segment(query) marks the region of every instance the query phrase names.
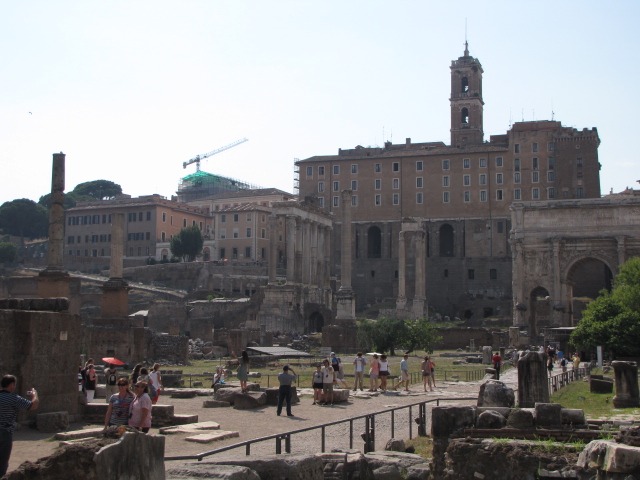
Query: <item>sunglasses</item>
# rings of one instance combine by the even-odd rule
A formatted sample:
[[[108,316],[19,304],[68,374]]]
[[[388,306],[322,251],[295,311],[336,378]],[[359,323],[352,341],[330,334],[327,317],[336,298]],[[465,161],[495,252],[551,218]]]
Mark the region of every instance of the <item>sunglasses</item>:
[[[116,385],[120,386],[124,386],[125,387],[129,385],[125,383],[120,383]]]

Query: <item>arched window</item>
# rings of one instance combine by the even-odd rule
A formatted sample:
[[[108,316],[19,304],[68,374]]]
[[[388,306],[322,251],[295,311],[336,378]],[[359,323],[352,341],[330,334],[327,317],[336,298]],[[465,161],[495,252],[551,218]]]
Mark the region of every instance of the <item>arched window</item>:
[[[469,84],[468,79],[467,77],[463,77],[461,80],[461,92],[463,93],[467,93],[469,89]]]
[[[453,228],[450,224],[445,224],[440,227],[439,235],[440,257],[454,257],[454,233]]]
[[[376,226],[373,226],[368,229],[367,238],[368,236],[367,247],[367,258],[381,258],[381,249],[382,237],[380,228]]]
[[[461,114],[461,123],[464,124],[468,124],[469,122],[469,112],[467,108],[466,107],[462,109]]]

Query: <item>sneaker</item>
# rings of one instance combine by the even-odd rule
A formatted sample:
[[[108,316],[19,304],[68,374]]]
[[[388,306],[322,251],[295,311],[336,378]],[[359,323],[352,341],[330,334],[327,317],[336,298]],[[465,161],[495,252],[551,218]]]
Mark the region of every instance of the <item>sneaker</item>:
[[[311,404],[316,405],[316,401],[315,401]]]
[[[291,414],[287,414],[287,416],[292,417],[294,416],[292,413]]]

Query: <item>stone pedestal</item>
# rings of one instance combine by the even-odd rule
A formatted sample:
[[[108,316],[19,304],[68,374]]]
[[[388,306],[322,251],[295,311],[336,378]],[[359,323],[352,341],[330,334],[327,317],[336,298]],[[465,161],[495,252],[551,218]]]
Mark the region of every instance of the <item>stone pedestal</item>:
[[[518,406],[521,408],[530,408],[534,407],[536,403],[549,403],[549,393],[547,372],[546,365],[546,357],[545,353],[533,352],[526,352],[519,360],[517,365],[518,373]]]
[[[615,374],[615,384],[616,394],[612,401],[615,408],[631,408],[640,406],[640,399],[638,381],[638,367],[636,362],[626,361],[613,361],[612,364]]]
[[[482,360],[483,364],[489,365],[492,364],[492,351],[491,346],[483,346],[482,349]]]
[[[128,283],[121,278],[112,278],[103,284],[102,288],[103,292],[101,300],[101,314],[103,318],[122,318],[127,317],[129,313],[128,296],[128,292],[129,288]]]

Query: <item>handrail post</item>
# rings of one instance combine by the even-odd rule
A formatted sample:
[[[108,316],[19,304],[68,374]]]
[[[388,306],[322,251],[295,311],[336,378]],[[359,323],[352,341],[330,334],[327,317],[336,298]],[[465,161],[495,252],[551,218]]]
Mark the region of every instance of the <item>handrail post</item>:
[[[350,440],[349,447],[351,449],[353,449],[353,422],[352,418],[349,422],[349,442]]]
[[[391,413],[391,438],[395,438],[395,410],[392,410]]]
[[[322,426],[321,429],[321,452],[324,453],[325,451],[325,426]]]
[[[282,453],[281,444],[281,436],[277,436],[276,439],[276,454],[280,454]]]
[[[412,433],[412,407],[410,404],[409,409],[409,439],[411,439],[413,438]]]
[[[291,452],[291,435],[289,434],[288,433],[285,437],[285,449],[286,453],[290,454]]]

